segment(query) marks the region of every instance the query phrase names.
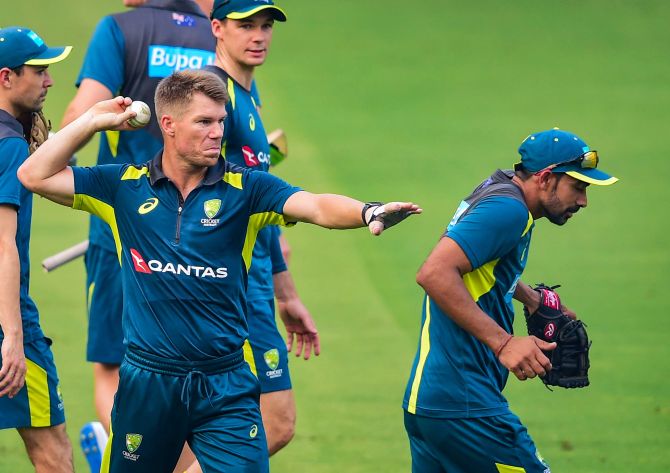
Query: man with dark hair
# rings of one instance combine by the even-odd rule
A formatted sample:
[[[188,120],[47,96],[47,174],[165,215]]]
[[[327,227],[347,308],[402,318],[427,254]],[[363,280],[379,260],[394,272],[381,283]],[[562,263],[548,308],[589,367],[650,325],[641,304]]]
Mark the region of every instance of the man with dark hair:
[[[32,193],[22,186],[16,175],[17,169],[29,155],[29,142],[33,115],[41,111],[49,88],[54,84],[48,72],[49,65],[61,61],[69,55],[71,47],[59,47],[49,48],[35,32],[25,27],[0,28],[0,345],[0,429],[16,428],[22,438],[29,456],[37,472],[73,472],[72,449],[66,433],[64,411],[56,369],[50,347],[52,342],[43,334],[39,322],[38,310],[29,294],[29,246],[32,210]]]
[[[310,194],[266,173],[253,172],[219,159],[224,129],[226,87],[214,74],[203,71],[180,71],[163,80],[156,89],[156,107],[163,112],[158,118],[165,146],[152,161],[142,165],[112,165],[89,168],[66,167],[72,151],[97,131],[111,129],[130,130],[127,120],[135,115],[129,108],[132,101],[123,97],[101,102],[55,135],[21,166],[17,174],[26,187],[56,202],[96,214],[111,226],[122,271],[124,294],[123,330],[127,346],[112,414],[112,434],[102,465],[102,472],[171,472],[187,440],[204,471],[268,472],[268,451],[260,413],[258,381],[243,357],[243,346],[247,336],[246,282],[257,234],[265,225],[291,225],[301,220],[328,228],[357,228],[367,225],[375,235],[421,209],[412,203],[367,204],[335,194]],[[187,108],[173,106],[195,88]]]
[[[405,425],[410,441],[413,471],[424,473],[490,473],[509,472],[548,473],[549,468],[539,455],[526,429],[510,410],[502,393],[510,371],[520,380],[543,376],[553,367],[545,353],[557,346],[532,336],[513,336],[513,297],[525,304],[531,315],[540,305],[540,294],[519,280],[527,261],[532,230],[536,220],[545,217],[560,226],[587,204],[586,189],[589,185],[610,185],[618,180],[597,169],[598,155],[581,138],[569,132],[553,129],[530,135],[520,146],[521,161],[515,166],[516,172],[498,170],[481,184],[460,205],[441,239],[418,272],[417,281],[425,290],[420,341],[404,397]],[[575,313],[562,306],[563,313],[574,318]]]

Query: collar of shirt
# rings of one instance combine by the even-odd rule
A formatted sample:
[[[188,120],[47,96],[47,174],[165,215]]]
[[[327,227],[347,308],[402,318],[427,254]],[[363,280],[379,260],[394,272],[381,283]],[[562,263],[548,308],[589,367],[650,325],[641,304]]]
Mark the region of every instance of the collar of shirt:
[[[216,165],[207,169],[205,176],[198,187],[204,185],[208,186],[213,185],[222,180],[226,170],[226,161],[220,158]],[[163,149],[156,154],[156,156],[148,163],[149,175],[149,179],[152,186],[154,186],[160,181],[164,179],[169,181],[169,179],[162,170],[162,159]]]
[[[0,138],[16,137],[25,138],[23,132],[23,128],[20,122],[13,116],[3,109],[0,109],[0,131]]]

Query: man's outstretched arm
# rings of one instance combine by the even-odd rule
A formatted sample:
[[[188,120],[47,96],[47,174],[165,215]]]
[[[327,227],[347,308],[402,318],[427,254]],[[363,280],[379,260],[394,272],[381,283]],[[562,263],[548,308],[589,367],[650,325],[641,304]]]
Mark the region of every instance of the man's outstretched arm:
[[[78,118],[54,135],[39,147],[18,169],[18,176],[23,185],[31,191],[62,205],[72,206],[74,191],[74,179],[72,171],[68,166],[68,162],[75,150],[89,139],[96,132],[109,129],[126,130],[133,129],[125,122],[136,114],[127,108],[133,101],[129,98],[117,97],[110,100],[99,102]]]
[[[315,224],[329,229],[349,229],[367,226],[372,234],[379,235],[387,228],[398,223],[413,214],[418,214],[423,211],[418,205],[407,202],[392,202],[385,204],[379,204],[367,205],[362,202],[345,196],[334,194],[314,194],[304,191],[300,191],[289,197],[284,205],[283,213],[287,221],[297,221]]]

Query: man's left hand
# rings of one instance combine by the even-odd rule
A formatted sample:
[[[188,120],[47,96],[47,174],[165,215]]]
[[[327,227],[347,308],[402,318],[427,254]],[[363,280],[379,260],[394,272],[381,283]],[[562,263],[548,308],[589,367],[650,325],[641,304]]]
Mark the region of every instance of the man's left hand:
[[[422,213],[422,209],[417,205],[410,202],[392,202],[370,208],[366,213],[365,218],[369,229],[372,234],[378,236],[385,230],[399,223],[411,215]]]
[[[287,335],[287,350],[291,352],[295,341],[295,355],[298,357],[302,355],[305,360],[309,359],[312,352],[318,356],[320,353],[320,344],[318,332],[315,323],[307,309],[298,296],[285,300],[278,300],[277,303],[278,310],[285,327]]]

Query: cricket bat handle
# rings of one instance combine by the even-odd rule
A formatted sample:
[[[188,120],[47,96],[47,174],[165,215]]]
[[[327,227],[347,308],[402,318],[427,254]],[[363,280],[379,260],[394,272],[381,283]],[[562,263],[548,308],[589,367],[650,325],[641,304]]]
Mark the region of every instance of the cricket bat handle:
[[[73,246],[51,256],[46,258],[42,262],[42,266],[47,273],[85,254],[89,245],[89,240],[85,240]]]

